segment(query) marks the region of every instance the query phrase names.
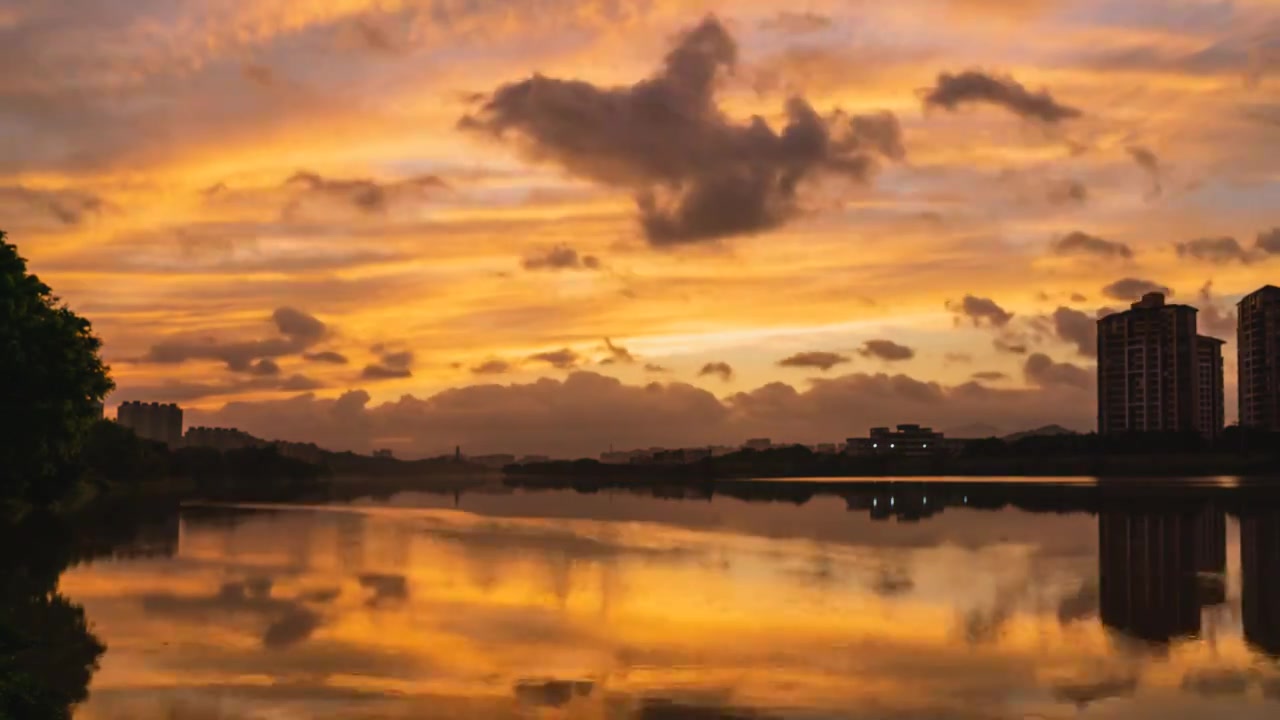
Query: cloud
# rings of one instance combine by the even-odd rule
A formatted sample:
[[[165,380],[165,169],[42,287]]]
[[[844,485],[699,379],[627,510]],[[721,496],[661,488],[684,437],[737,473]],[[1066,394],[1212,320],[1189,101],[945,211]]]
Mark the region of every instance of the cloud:
[[[180,364],[192,360],[217,360],[225,363],[229,369],[242,372],[248,371],[255,360],[278,358],[301,353],[325,337],[327,330],[325,323],[302,311],[288,307],[281,307],[274,311],[272,318],[280,337],[256,340],[222,341],[213,338],[183,339],[171,339],[153,345],[139,361],[160,364]]]
[[[366,365],[361,374],[361,378],[371,380],[400,379],[412,377],[411,366],[414,360],[414,354],[410,351],[401,351],[391,352],[383,351],[379,362]]]
[[[249,81],[264,88],[272,87],[275,83],[275,72],[268,66],[256,63],[245,63],[241,69],[241,74]]]
[[[948,352],[943,356],[946,363],[971,363],[973,359],[972,355],[966,353]]]
[[[915,349],[884,339],[872,339],[864,342],[863,347],[857,351],[862,357],[879,359],[890,362],[909,360],[915,356]]]
[[[594,688],[594,682],[586,680],[569,681],[565,680],[549,680],[545,681],[529,680],[520,680],[515,684],[514,693],[517,699],[522,703],[541,706],[558,708],[568,704],[575,697],[585,697],[590,695]]]
[[[776,15],[761,21],[759,26],[763,29],[792,34],[805,34],[817,32],[830,28],[834,23],[831,17],[810,11],[806,12],[782,11]]]
[[[645,372],[658,373],[665,373],[669,372],[669,369],[661,365],[653,363],[645,363],[644,368]]]
[[[508,373],[514,369],[511,363],[500,359],[490,359],[469,369],[471,373],[479,375],[495,375]]]
[[[1258,251],[1270,254],[1280,254],[1280,227],[1267,231],[1261,232],[1257,235],[1255,246]]]
[[[1008,379],[1009,377],[1006,373],[998,371],[980,371],[972,374],[971,376],[974,380],[989,381],[998,381]]]
[[[407,580],[403,575],[392,574],[366,573],[359,576],[358,581],[361,587],[373,591],[373,596],[366,602],[371,608],[408,599],[409,591]]]
[[[1151,187],[1149,191],[1149,197],[1159,197],[1162,193],[1162,170],[1160,161],[1156,154],[1147,147],[1135,146],[1127,146],[1126,150],[1135,163],[1147,173],[1151,182]]]
[[[1214,297],[1212,281],[1208,281],[1199,291],[1200,302],[1197,323],[1202,334],[1231,341],[1235,341],[1238,322],[1237,315],[1234,307],[1224,310],[1220,308]]]
[[[381,182],[366,178],[327,178],[315,172],[300,170],[285,181],[285,187],[295,191],[295,195],[284,208],[282,214],[285,219],[295,218],[309,203],[317,200],[333,202],[353,208],[362,214],[373,215],[384,214],[393,203],[427,198],[435,191],[450,187],[440,178],[433,175],[423,175],[390,182]]]
[[[1088,187],[1078,180],[1072,179],[1066,179],[1049,183],[1046,192],[1046,200],[1053,206],[1083,205],[1087,203],[1089,196]]]
[[[1213,238],[1200,238],[1176,243],[1176,253],[1181,258],[1190,258],[1218,264],[1225,264],[1235,261],[1247,264],[1253,260],[1250,254],[1235,238],[1224,236]]]
[[[717,376],[723,381],[728,381],[732,379],[734,371],[728,363],[722,362],[711,362],[704,365],[700,370],[698,374],[699,377],[708,376]]]
[[[1090,357],[1096,357],[1097,351],[1097,323],[1096,319],[1085,313],[1066,307],[1058,307],[1052,315],[1055,333],[1058,339],[1075,345],[1079,354]]]
[[[980,103],[995,105],[1026,119],[1035,119],[1049,124],[1078,117],[1082,114],[1080,110],[1059,103],[1045,90],[1034,92],[1028,90],[1011,76],[990,74],[979,70],[969,70],[958,74],[944,73],[939,74],[936,85],[925,92],[924,101],[926,107],[937,107],[952,111],[965,104]]]
[[[608,338],[604,338],[605,349],[610,355],[601,364],[611,364],[615,363],[626,364],[634,364],[636,360],[632,353],[624,347],[615,344]]]
[[[533,354],[528,357],[528,361],[542,362],[546,363],[557,369],[570,369],[576,366],[581,358],[576,352],[568,348],[564,348],[554,351],[547,351]]]
[[[131,401],[154,402],[185,402],[211,398],[272,391],[289,392],[305,392],[322,389],[325,384],[301,374],[294,374],[286,377],[274,376],[258,376],[247,379],[238,379],[224,383],[173,381],[144,385],[123,384],[110,398],[113,403]]]
[[[248,373],[254,375],[268,377],[279,375],[281,371],[279,365],[273,360],[264,358],[257,361],[247,368]]]
[[[105,201],[97,195],[72,189],[38,189],[18,185],[14,186],[0,186],[0,216],[22,220],[25,213],[33,213],[43,219],[52,222],[58,227],[70,227],[80,225],[90,217],[100,215],[107,207]]]
[[[1094,702],[1105,700],[1133,696],[1139,684],[1137,676],[1124,675],[1119,677],[1105,678],[1096,681],[1078,682],[1065,682],[1054,685],[1052,689],[1053,696],[1060,701],[1070,702],[1082,707]]]
[[[1102,293],[1107,297],[1115,300],[1128,301],[1139,301],[1143,295],[1150,293],[1160,293],[1171,297],[1174,293],[1172,289],[1148,280],[1133,278],[1123,278],[1102,288]]]
[[[273,319],[280,333],[288,337],[307,342],[317,341],[323,337],[327,329],[326,324],[313,316],[291,307],[280,307],[273,314]]]
[[[1087,302],[1088,298],[1084,295],[1080,293],[1072,293],[1069,299],[1073,302],[1080,303]]]
[[[1029,350],[1027,345],[1023,342],[1003,337],[998,337],[993,340],[993,346],[996,351],[1002,353],[1023,355],[1027,354]]]
[[[1206,669],[1189,672],[1182,680],[1182,689],[1207,697],[1217,697],[1231,695],[1242,695],[1246,693],[1251,682],[1251,675],[1245,670],[1225,669]]]
[[[601,263],[595,255],[580,255],[576,250],[564,244],[560,244],[546,249],[529,254],[522,259],[522,267],[529,271],[548,270],[552,271],[567,270],[597,270],[601,268]]]
[[[833,352],[814,351],[797,353],[781,360],[776,364],[781,367],[796,368],[816,368],[826,372],[837,365],[850,362],[850,358]]]
[[[737,65],[738,46],[721,22],[710,16],[680,36],[657,73],[629,87],[602,88],[583,81],[535,76],[499,87],[486,97],[478,111],[459,120],[463,129],[514,142],[530,159],[557,164],[574,175],[633,192],[642,230],[652,246],[670,246],[752,234],[779,227],[799,213],[802,184],[828,174],[865,183],[881,157],[901,146],[895,123],[886,114],[850,117],[838,112],[823,117],[802,97],[793,97],[786,105],[787,124],[777,132],[758,116],[745,123],[736,123],[716,104],[716,83]]]
[[[962,318],[968,319],[976,328],[985,325],[991,327],[1005,327],[1013,317],[1013,313],[1006,311],[993,300],[967,294],[958,304],[948,300],[946,304],[947,309],[957,315],[957,322]]]
[[[406,396],[372,407],[368,393],[357,390],[332,399],[307,395],[273,400],[232,402],[217,411],[190,410],[192,424],[238,427],[256,435],[317,442],[325,448],[367,451],[384,444],[379,438],[402,437],[403,457],[441,454],[459,443],[477,453],[500,452],[548,454],[557,457],[594,456],[609,447],[691,446],[736,443],[747,437],[771,437],[811,443],[830,437],[833,427],[850,436],[906,418],[937,427],[968,425],[977,416],[1002,427],[1037,427],[1055,423],[1074,429],[1090,429],[1094,421],[1094,391],[1062,383],[996,388],[973,382],[950,386],[897,374],[858,374],[812,379],[804,390],[775,382],[722,399],[708,391],[682,382],[630,384],[603,375],[579,371],[561,380],[545,378],[523,384],[482,384],[445,390],[425,398]]]
[[[349,361],[345,355],[335,351],[320,351],[322,352],[306,353],[302,355],[303,359],[310,362],[341,365],[346,365]]]
[[[1051,247],[1051,252],[1055,255],[1061,256],[1080,255],[1088,255],[1105,258],[1132,259],[1133,251],[1127,244],[1119,242],[1106,240],[1080,231],[1074,231],[1054,241]]]
[[[1094,374],[1090,371],[1070,363],[1056,362],[1043,353],[1034,353],[1028,357],[1024,366],[1024,377],[1030,383],[1042,387],[1061,385],[1084,389],[1091,387],[1094,382]]]

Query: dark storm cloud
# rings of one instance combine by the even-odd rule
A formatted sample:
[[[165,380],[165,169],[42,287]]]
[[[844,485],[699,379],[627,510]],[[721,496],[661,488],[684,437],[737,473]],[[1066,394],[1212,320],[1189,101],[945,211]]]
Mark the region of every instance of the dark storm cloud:
[[[909,360],[915,356],[915,351],[911,348],[886,339],[872,339],[864,342],[863,347],[857,351],[862,357],[878,359],[891,362]]]
[[[313,199],[325,199],[348,205],[365,214],[380,214],[385,212],[393,201],[428,197],[432,191],[449,188],[448,184],[435,175],[418,176],[396,181],[382,182],[366,178],[327,178],[311,171],[299,171],[285,181],[285,187],[297,191],[297,195],[284,207],[283,214],[285,218],[292,218],[298,213],[306,202]]]
[[[1125,243],[1107,240],[1081,231],[1074,231],[1053,242],[1051,248],[1052,253],[1059,256],[1082,255],[1089,255],[1106,258],[1132,259],[1133,255],[1132,249]]]
[[[961,319],[968,319],[976,328],[985,325],[992,327],[1005,327],[1013,317],[1013,313],[1006,311],[991,299],[967,295],[959,302],[947,301],[946,308],[956,314],[958,323]]]
[[[984,381],[996,381],[1005,380],[1009,377],[1006,373],[998,371],[979,371],[981,372],[976,372],[971,375],[972,379]]]
[[[323,339],[328,327],[315,317],[294,308],[282,307],[273,312],[272,319],[281,337],[256,340],[222,342],[213,338],[203,338],[195,340],[170,340],[153,345],[141,361],[162,364],[178,364],[193,360],[217,360],[225,363],[230,370],[248,371],[255,360],[277,358],[298,354]]]
[[[1079,354],[1090,357],[1096,357],[1097,351],[1096,335],[1097,331],[1097,324],[1096,319],[1085,313],[1066,307],[1058,307],[1052,315],[1055,333],[1058,339],[1075,345]]]
[[[1147,173],[1151,183],[1151,187],[1148,196],[1157,197],[1162,194],[1162,170],[1160,161],[1156,154],[1147,147],[1135,146],[1127,146],[1126,150],[1135,163]]]
[[[680,36],[657,73],[629,87],[602,88],[579,80],[564,80],[538,75],[500,87],[485,97],[478,111],[461,119],[460,128],[515,142],[531,158],[558,164],[575,175],[634,192],[643,231],[653,246],[669,246],[757,233],[780,226],[798,214],[801,184],[823,175],[837,175],[865,182],[881,156],[894,156],[902,147],[897,121],[884,114],[850,117],[839,112],[823,117],[801,97],[788,101],[786,125],[777,132],[758,116],[745,123],[736,123],[719,108],[714,94],[718,80],[737,64],[738,47],[719,20],[709,17]]]
[[[781,367],[796,368],[816,368],[825,372],[836,366],[851,361],[848,357],[834,352],[818,351],[798,353],[778,361],[777,365]]]
[[[522,267],[526,270],[534,271],[539,270],[598,270],[601,266],[599,259],[593,255],[581,255],[574,249],[566,245],[562,244],[543,250],[534,252],[524,257],[522,261]]]
[[[477,375],[491,375],[506,374],[514,369],[511,363],[500,359],[491,359],[470,368],[470,372]]]
[[[722,362],[712,362],[704,365],[700,370],[698,374],[699,377],[708,376],[717,376],[723,381],[728,381],[732,379],[734,371],[728,363]]]
[[[336,351],[320,351],[322,352],[306,353],[302,355],[303,359],[310,362],[341,365],[349,363],[348,357]]]
[[[1082,389],[1089,388],[1094,381],[1094,374],[1086,369],[1066,362],[1056,362],[1043,353],[1035,353],[1028,357],[1024,366],[1024,377],[1029,383],[1043,387],[1057,385],[1063,385]]]
[[[937,107],[952,111],[965,104],[984,103],[1001,107],[1025,119],[1033,119],[1048,123],[1054,123],[1081,116],[1081,110],[1058,103],[1046,90],[1031,92],[1009,75],[996,75],[977,70],[971,70],[956,74],[942,73],[938,76],[936,86],[928,89],[924,97],[926,107]]]
[[[541,362],[546,363],[557,369],[570,369],[576,366],[581,358],[576,352],[568,348],[563,348],[559,350],[542,352],[530,355],[527,359],[533,362]]]
[[[1046,198],[1050,204],[1058,206],[1083,205],[1087,203],[1089,196],[1088,188],[1081,181],[1071,179],[1052,182],[1048,185],[1046,192]]]
[[[45,190],[19,186],[0,186],[0,213],[8,223],[15,217],[19,223],[25,213],[32,213],[57,225],[66,227],[79,225],[91,216],[101,215],[107,204],[99,197],[89,193],[73,190]]]
[[[1226,264],[1232,262],[1250,263],[1253,259],[1251,255],[1235,238],[1225,236],[1213,238],[1200,238],[1176,243],[1175,247],[1178,256],[1182,258],[1190,258],[1218,264]]]
[[[1102,293],[1107,297],[1115,300],[1128,301],[1135,301],[1140,300],[1142,296],[1148,293],[1161,293],[1167,296],[1173,296],[1173,289],[1151,281],[1137,278],[1124,278],[1102,288]]]

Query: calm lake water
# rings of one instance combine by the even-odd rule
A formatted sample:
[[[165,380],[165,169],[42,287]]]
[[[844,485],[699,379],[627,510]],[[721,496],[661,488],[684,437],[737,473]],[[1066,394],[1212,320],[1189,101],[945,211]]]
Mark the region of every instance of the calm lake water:
[[[1103,506],[1097,513],[973,509],[953,499],[816,496],[803,503],[664,498],[625,492],[493,490],[453,495],[414,493],[340,504],[193,508],[145,530],[131,546],[65,571],[59,590],[84,608],[94,633],[109,647],[75,716],[86,720],[255,718],[640,718],[672,720],[799,718],[1276,718],[1280,707],[1280,510],[1265,505],[1228,513],[1212,503]]]

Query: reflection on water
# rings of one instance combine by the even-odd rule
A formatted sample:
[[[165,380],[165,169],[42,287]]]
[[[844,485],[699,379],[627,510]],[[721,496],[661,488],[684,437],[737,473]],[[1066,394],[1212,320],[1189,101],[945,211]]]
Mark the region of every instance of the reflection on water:
[[[77,718],[329,718],[1056,718],[1275,717],[1280,702],[1280,505],[1197,499],[1110,498],[1087,513],[1076,507],[973,509],[978,498],[922,487],[814,496],[799,504],[725,498],[675,499],[623,492],[488,492],[441,496],[409,492],[378,503],[242,508],[192,508],[143,539],[149,553],[120,553],[73,567],[62,574],[59,590],[82,607],[107,649]]]

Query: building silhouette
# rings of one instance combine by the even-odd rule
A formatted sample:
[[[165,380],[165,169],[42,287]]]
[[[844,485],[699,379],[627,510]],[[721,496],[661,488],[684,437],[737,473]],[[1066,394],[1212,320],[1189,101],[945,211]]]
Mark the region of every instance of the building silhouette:
[[[1241,555],[1243,628],[1246,641],[1260,651],[1275,657],[1280,657],[1280,508],[1248,509],[1240,514],[1240,549]]]
[[[1177,638],[1199,635],[1201,627],[1201,608],[1225,601],[1220,581],[1226,565],[1224,512],[1212,507],[1162,509],[1135,506],[1103,509],[1098,518],[1100,610],[1104,624],[1131,637],[1158,644],[1166,644]],[[1201,582],[1201,573],[1211,575],[1210,583]]]
[[[920,456],[930,456],[957,453],[965,447],[966,441],[945,438],[944,434],[927,427],[916,424],[900,424],[894,429],[883,427],[871,428],[867,438],[847,438],[844,451],[848,455],[866,456],[871,455]]]
[[[177,404],[144,403],[135,401],[122,403],[117,410],[117,423],[130,429],[140,437],[153,441],[165,443],[172,447],[177,447],[182,443],[183,433],[183,411]]]
[[[1268,285],[1240,299],[1238,306],[1238,380],[1240,425],[1280,433],[1280,288]]]
[[[212,448],[223,451],[253,447],[265,447],[268,442],[236,428],[226,428],[197,426],[188,429],[184,437],[184,445],[188,447],[203,447]]]
[[[1222,349],[1225,341],[1216,338],[1200,335],[1197,339],[1197,356],[1199,379],[1199,431],[1208,438],[1216,438],[1220,436],[1225,426],[1225,414],[1224,365]]]
[[[1166,303],[1162,293],[1149,293],[1127,311],[1111,314],[1098,320],[1098,427],[1101,434],[1169,431],[1198,432],[1211,437],[1220,432],[1222,400],[1220,341],[1197,334],[1197,309],[1187,305]],[[1208,386],[1202,388],[1202,378],[1208,379]]]

